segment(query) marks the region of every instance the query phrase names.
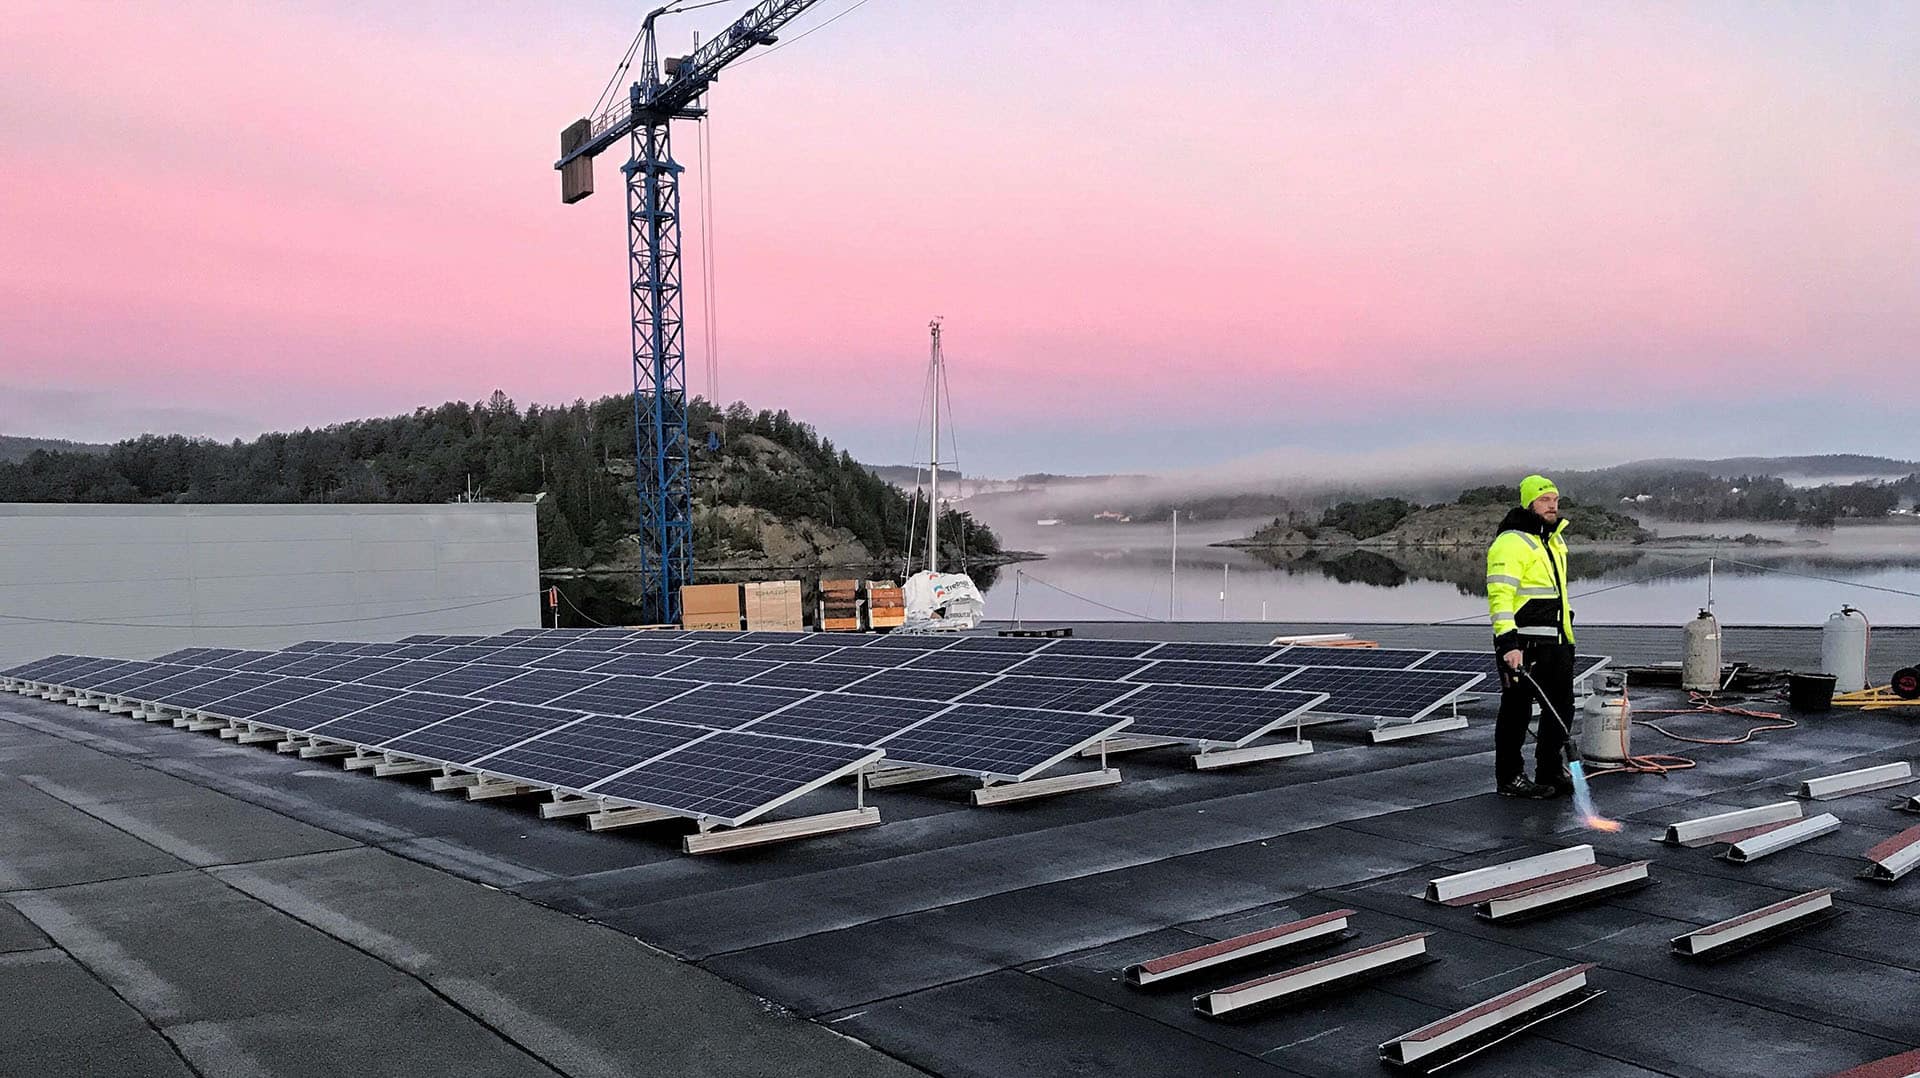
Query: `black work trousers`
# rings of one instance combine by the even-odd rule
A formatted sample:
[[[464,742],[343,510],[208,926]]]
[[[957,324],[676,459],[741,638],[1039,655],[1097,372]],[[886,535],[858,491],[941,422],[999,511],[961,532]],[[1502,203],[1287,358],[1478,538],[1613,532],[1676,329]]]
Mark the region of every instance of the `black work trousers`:
[[[1500,659],[1503,691],[1495,729],[1496,780],[1502,783],[1524,773],[1523,750],[1535,695],[1533,686],[1506,667]],[[1522,643],[1523,665],[1568,728],[1575,721],[1573,683],[1574,647],[1550,638]],[[1535,782],[1550,783],[1557,781],[1564,765],[1563,754],[1568,732],[1543,705],[1537,733]]]

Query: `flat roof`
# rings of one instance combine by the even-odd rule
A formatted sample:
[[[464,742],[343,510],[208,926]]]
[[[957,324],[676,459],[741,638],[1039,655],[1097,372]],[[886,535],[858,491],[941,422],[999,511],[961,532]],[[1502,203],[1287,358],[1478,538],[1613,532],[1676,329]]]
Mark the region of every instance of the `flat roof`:
[[[1196,773],[1171,750],[1117,756],[1122,785],[1014,807],[967,808],[964,781],[870,793],[888,821],[876,829],[700,859],[679,854],[675,824],[591,834],[575,820],[540,821],[527,802],[477,802],[161,726],[9,695],[0,698],[0,986],[0,1045],[32,1073],[338,1072],[482,1073],[1378,1075],[1377,1044],[1562,966],[1590,961],[1603,998],[1475,1059],[1465,1073],[1621,1075],[1826,1075],[1919,1043],[1920,885],[1859,881],[1863,851],[1909,824],[1888,790],[1819,804],[1845,821],[1839,832],[1746,866],[1652,843],[1671,821],[1783,799],[1802,778],[1916,756],[1920,727],[1896,712],[1825,712],[1736,748],[1682,745],[1637,727],[1636,751],[1685,753],[1697,769],[1595,779],[1600,810],[1630,823],[1615,836],[1580,831],[1566,802],[1507,801],[1491,794],[1490,703],[1469,708],[1470,729],[1372,747],[1356,723],[1311,728],[1316,753],[1232,771]],[[1192,1014],[1190,995],[1240,979],[1234,971],[1156,992],[1127,988],[1120,971],[1134,962],[1341,907],[1354,909],[1355,946],[1426,931],[1435,963],[1297,1008],[1221,1024]],[[1651,858],[1653,886],[1536,921],[1496,925],[1419,898],[1427,879],[1584,841],[1608,864]],[[1669,954],[1669,938],[1818,887],[1833,887],[1840,918],[1713,966],[1686,964]],[[1674,733],[1720,738],[1750,725],[1731,715],[1663,717]],[[1818,655],[1818,630],[1800,629],[1768,645]],[[844,808],[845,788],[812,794],[801,810]],[[1150,627],[1105,623],[1077,635],[1137,636]],[[1636,707],[1675,707],[1674,694],[1635,690]],[[1384,644],[1473,647],[1398,637],[1364,628]],[[1287,628],[1272,624],[1213,638],[1263,639]],[[1643,660],[1673,657],[1652,631]],[[1582,650],[1609,651],[1602,632],[1590,629]],[[1753,658],[1730,632],[1728,657]],[[1190,624],[1153,633],[1201,638]]]

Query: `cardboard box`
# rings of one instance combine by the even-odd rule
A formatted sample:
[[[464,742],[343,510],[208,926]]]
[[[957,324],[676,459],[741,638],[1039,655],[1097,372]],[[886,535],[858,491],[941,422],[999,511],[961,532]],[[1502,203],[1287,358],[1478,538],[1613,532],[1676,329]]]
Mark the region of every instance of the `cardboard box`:
[[[801,583],[797,581],[750,582],[744,586],[747,628],[780,631],[801,631],[804,627]]]
[[[737,584],[712,584],[708,585],[686,585],[681,588],[682,610],[682,626],[688,629],[713,629],[738,630],[741,626],[741,587]]]

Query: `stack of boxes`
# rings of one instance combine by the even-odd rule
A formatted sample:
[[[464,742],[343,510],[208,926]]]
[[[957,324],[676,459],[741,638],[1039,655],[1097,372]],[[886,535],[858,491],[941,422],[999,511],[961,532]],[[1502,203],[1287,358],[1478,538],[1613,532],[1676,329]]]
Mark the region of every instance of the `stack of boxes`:
[[[801,583],[797,580],[783,581],[749,582],[744,586],[745,596],[746,626],[749,630],[764,630],[798,632],[804,629]]]
[[[835,631],[858,632],[863,628],[860,615],[859,580],[855,578],[823,578],[820,585],[821,593],[819,627],[822,631]]]
[[[686,585],[681,588],[682,611],[682,626],[687,629],[732,630],[737,631],[741,628],[742,600],[741,586],[737,584],[712,584],[708,585]]]
[[[905,619],[904,599],[901,586],[890,581],[869,580],[867,584],[868,616],[870,627],[877,630],[897,628],[903,624]]]

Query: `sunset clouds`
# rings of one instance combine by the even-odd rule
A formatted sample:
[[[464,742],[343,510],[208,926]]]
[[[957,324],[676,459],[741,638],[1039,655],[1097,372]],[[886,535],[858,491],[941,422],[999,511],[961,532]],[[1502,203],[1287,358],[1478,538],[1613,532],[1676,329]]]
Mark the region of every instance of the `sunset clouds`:
[[[1710,421],[1728,450],[1826,448],[1908,452],[1920,348],[1920,18],[1911,6],[1202,4],[873,1],[829,28],[724,76],[711,102],[723,397],[794,410],[870,460],[907,456],[928,316],[946,316],[957,410],[974,470],[1176,467],[1300,445],[1456,443],[1486,421],[1488,394],[1514,387],[1570,410],[1571,441],[1644,445],[1643,424],[1680,450]],[[551,166],[561,125],[587,108],[634,30],[639,9],[596,3],[556,17],[540,6],[184,3],[3,5],[0,57],[0,431],[97,439],[162,428],[228,437],[506,391],[523,402],[591,397],[627,388],[623,237],[616,153],[598,161],[599,195],[563,208]],[[678,17],[668,51],[738,15],[736,4]],[[699,392],[697,262],[688,265],[692,387]],[[849,5],[827,0],[787,40]],[[691,125],[677,131],[680,160],[697,164]],[[1736,421],[1751,415],[1790,417],[1760,430]]]

